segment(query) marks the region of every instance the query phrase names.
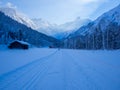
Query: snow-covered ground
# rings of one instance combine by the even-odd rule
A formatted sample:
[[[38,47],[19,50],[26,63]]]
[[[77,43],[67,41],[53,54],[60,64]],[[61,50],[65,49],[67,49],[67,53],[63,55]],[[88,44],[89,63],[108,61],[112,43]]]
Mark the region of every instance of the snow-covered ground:
[[[92,51],[72,50],[66,50],[50,49],[42,48],[44,49],[31,48],[33,49],[25,50],[10,50],[4,49],[0,50],[0,90],[120,90],[120,51]]]

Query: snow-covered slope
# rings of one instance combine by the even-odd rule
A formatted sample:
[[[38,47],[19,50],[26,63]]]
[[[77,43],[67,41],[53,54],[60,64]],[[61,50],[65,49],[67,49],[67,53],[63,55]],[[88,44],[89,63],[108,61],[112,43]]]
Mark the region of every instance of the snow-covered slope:
[[[87,25],[82,27],[75,32],[68,36],[68,40],[66,40],[69,48],[74,48],[72,47],[76,48],[89,49],[120,49],[120,5],[118,5],[118,6],[107,12],[102,15],[95,20],[96,21],[91,22]]]
[[[51,24],[51,23],[42,19],[32,19],[37,26],[37,31],[42,32],[43,33],[57,38],[60,39],[67,37],[71,32],[73,32],[78,29],[82,26],[87,24],[91,21],[88,19],[82,19],[79,17],[77,18],[73,21],[69,22],[59,25],[55,24]]]
[[[10,7],[0,7],[0,11],[2,12],[6,15],[10,17],[18,22],[23,24],[27,26],[33,28],[31,29],[36,29],[36,26],[32,20],[30,19],[24,14],[20,12],[14,8]]]
[[[63,31],[73,31],[78,29],[82,26],[87,24],[92,20],[86,19],[82,19],[79,17],[77,17],[74,21],[68,22],[64,24],[59,25],[59,27],[58,28]]]
[[[52,26],[56,26],[53,24],[52,24],[49,22],[40,18],[41,19],[32,19],[32,21],[36,24],[37,28],[37,29],[41,29],[44,28],[42,29],[47,28]]]
[[[49,22],[45,20],[41,19],[32,19],[32,20],[35,24],[37,26],[36,29],[38,31],[45,34],[52,36],[54,36],[54,34],[58,33],[58,30],[56,29],[57,25],[56,24],[52,24]]]
[[[8,44],[14,40],[21,40],[29,43],[35,46],[42,47],[54,46],[58,45],[55,43],[59,42],[58,40],[54,38],[41,33],[26,26],[26,25],[19,23],[15,20],[14,20],[8,16],[7,16],[3,13],[0,11],[0,44]]]
[[[109,24],[111,22],[116,22],[119,26],[120,24],[120,3],[118,6],[109,11],[105,13],[97,19],[95,21],[95,25],[99,24],[104,18],[105,25],[106,24]],[[107,25],[103,26],[105,27]]]
[[[68,22],[64,24],[62,24],[57,27],[58,31],[61,31],[59,33],[55,34],[55,38],[56,37],[60,39],[63,39],[70,35],[72,33],[73,33],[81,27],[88,24],[91,20],[89,19],[82,19],[79,17],[77,17],[74,21]]]
[[[16,9],[11,7],[0,7],[0,11],[4,13],[6,15],[20,23],[25,25],[40,32],[48,35],[51,36],[55,37],[60,39],[63,38],[67,37],[69,34],[69,33],[73,32],[73,31],[78,29],[79,28],[83,25],[87,24],[89,22],[91,21],[88,19],[84,19],[86,20],[78,18],[73,21],[65,23],[65,24],[58,25],[56,24],[52,24],[49,22],[45,20],[41,19],[31,19],[29,18],[24,14],[20,12]]]
[[[23,50],[6,50],[0,51],[0,90],[120,90],[120,51],[91,51],[73,50],[69,50],[45,49],[39,49],[33,48],[35,49],[30,49],[25,51]]]

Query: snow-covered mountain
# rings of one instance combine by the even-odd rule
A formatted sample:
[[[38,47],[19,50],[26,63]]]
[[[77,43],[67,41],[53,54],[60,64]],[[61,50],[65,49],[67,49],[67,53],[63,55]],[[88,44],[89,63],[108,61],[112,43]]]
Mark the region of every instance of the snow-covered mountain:
[[[82,26],[87,24],[91,21],[88,19],[80,19],[80,17],[76,18],[74,21],[68,22],[64,24],[59,25],[55,24],[51,24],[51,23],[42,19],[32,19],[37,26],[37,31],[42,32],[43,33],[54,37],[60,39],[67,37],[70,33],[78,29]]]
[[[68,22],[64,24],[59,25],[59,29],[63,31],[73,31],[78,29],[82,26],[87,24],[92,20],[88,19],[82,19],[79,17],[77,17],[74,21]]]
[[[55,24],[51,24],[51,23],[47,21],[42,19],[43,18],[35,19],[37,18],[31,20],[36,24],[37,28],[38,29],[47,28],[53,26],[55,26]]]
[[[36,29],[36,26],[32,20],[30,19],[24,14],[20,12],[14,8],[10,7],[0,7],[0,11],[4,13],[6,15],[10,17],[18,22],[27,26],[33,29]]]
[[[86,25],[92,20],[88,19],[82,19],[79,17],[77,17],[74,21],[68,22],[64,24],[59,25],[57,28],[58,31],[61,31],[59,33],[55,34],[55,38],[56,37],[60,39],[63,39],[67,37],[68,35],[69,37],[69,34],[73,33],[81,27],[81,26]]]
[[[73,48],[90,49],[120,49],[120,5],[118,5],[118,6],[111,10],[105,13],[96,19],[95,21],[91,22],[87,25],[82,27],[75,32],[69,35],[65,41],[65,47],[69,48]]]
[[[54,34],[58,33],[58,30],[56,29],[57,25],[56,24],[52,24],[49,22],[40,18],[41,19],[33,19],[31,20],[35,23],[36,27],[36,30],[40,32],[50,36],[54,36]]]
[[[16,21],[29,27],[38,31],[47,35],[52,36],[56,38],[60,38],[59,39],[67,37],[72,31],[77,30],[81,26],[89,22],[91,21],[88,19],[83,20],[79,18],[75,19],[74,21],[68,22],[64,24],[59,25],[55,24],[51,24],[51,23],[45,20],[41,19],[31,19],[24,14],[20,12],[16,9],[11,7],[0,7],[0,11],[4,13],[6,15],[10,17]]]
[[[47,46],[57,47],[59,42],[58,40],[54,38],[41,33],[26,26],[27,25],[22,24],[17,21],[6,15],[2,12],[0,10],[0,44],[8,44],[14,40],[21,40],[29,43],[35,46],[42,47],[49,47]]]

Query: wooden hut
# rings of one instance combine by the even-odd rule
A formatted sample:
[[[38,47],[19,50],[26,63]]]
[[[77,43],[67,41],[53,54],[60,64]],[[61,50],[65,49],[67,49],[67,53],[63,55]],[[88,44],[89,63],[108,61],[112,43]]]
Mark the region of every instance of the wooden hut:
[[[28,49],[29,48],[29,44],[25,42],[16,40],[12,42],[11,42],[8,47],[8,48],[13,49]]]

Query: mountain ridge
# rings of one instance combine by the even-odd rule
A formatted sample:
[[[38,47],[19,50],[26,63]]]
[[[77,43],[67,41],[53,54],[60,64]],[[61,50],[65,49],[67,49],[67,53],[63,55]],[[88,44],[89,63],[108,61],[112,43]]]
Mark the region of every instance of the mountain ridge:
[[[59,44],[59,41],[58,40],[54,38],[38,32],[39,31],[34,30],[30,28],[25,25],[18,22],[8,16],[7,16],[2,12],[0,12],[0,43],[3,44],[9,44],[9,42],[12,42],[14,40],[22,40],[31,44],[38,47],[46,47],[53,46],[55,47],[58,42]]]
[[[89,23],[88,25],[84,26],[83,26],[75,32],[70,34],[65,41],[64,40],[65,46],[63,47],[70,48],[87,49],[119,49],[120,47],[120,40],[119,42],[120,38],[120,5],[118,5],[118,6],[114,8],[103,14],[94,21]]]
[[[11,7],[0,7],[0,11],[4,13],[6,15],[19,22],[20,23],[25,25],[33,29],[36,29],[36,25],[34,23],[30,18],[29,20],[29,17],[24,14],[20,12],[16,9]]]

